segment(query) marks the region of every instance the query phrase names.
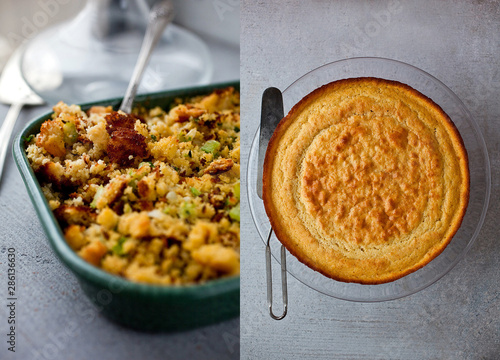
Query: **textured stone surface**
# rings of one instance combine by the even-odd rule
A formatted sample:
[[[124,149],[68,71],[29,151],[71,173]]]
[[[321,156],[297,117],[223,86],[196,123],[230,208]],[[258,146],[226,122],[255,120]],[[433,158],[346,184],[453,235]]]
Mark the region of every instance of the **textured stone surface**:
[[[391,58],[412,64],[430,73],[445,83],[462,99],[477,121],[485,137],[492,165],[492,191],[488,214],[479,236],[468,255],[449,274],[432,286],[410,297],[383,303],[352,303],[331,298],[312,290],[290,276],[288,281],[289,299],[289,313],[283,321],[273,321],[267,313],[264,246],[252,222],[247,201],[242,208],[242,240],[241,359],[500,359],[500,244],[498,240],[500,153],[500,106],[500,4],[495,1],[422,1],[416,2],[327,0],[274,2],[243,0],[241,6],[242,38],[241,45],[242,118],[242,169],[246,169],[251,140],[259,124],[261,95],[265,87],[274,86],[283,90],[295,80],[310,70],[329,62],[356,56],[377,56]],[[274,279],[279,279],[278,265],[274,260]]]
[[[76,360],[95,359],[239,359],[239,319],[234,319],[218,324],[186,332],[166,334],[151,334],[134,331],[115,325],[102,316],[84,295],[74,276],[58,260],[50,247],[9,150],[4,176],[0,188],[0,334],[7,334],[7,307],[6,252],[8,247],[15,247],[17,256],[16,268],[18,289],[17,316],[17,342],[15,354],[7,352],[6,335],[0,335],[0,359],[72,359]],[[238,49],[209,41],[215,66],[214,81],[226,81],[239,79]],[[50,110],[49,106],[23,109],[15,129],[17,134],[29,120]],[[9,107],[0,104],[0,125]]]

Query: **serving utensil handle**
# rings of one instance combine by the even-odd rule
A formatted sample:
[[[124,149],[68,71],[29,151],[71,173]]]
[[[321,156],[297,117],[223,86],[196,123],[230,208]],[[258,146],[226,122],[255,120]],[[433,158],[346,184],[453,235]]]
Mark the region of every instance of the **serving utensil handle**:
[[[283,101],[283,97],[281,92],[278,88],[270,87],[265,90],[262,95],[261,118],[259,141],[257,180],[257,194],[262,200],[263,184],[263,168],[267,147],[276,127],[284,116]]]
[[[286,316],[287,312],[288,299],[287,292],[287,281],[286,258],[286,251],[285,247],[281,244],[281,270],[282,290],[283,310],[282,314],[278,316],[273,313],[272,306],[273,301],[272,290],[272,283],[271,254],[270,241],[273,231],[271,227],[268,237],[266,247],[266,262],[267,284],[267,298],[269,313],[272,318],[276,320],[281,320]]]
[[[21,110],[24,105],[23,103],[13,103],[10,107],[5,119],[0,130],[0,179],[1,181],[6,156],[9,142],[17,119]]]
[[[137,62],[134,69],[133,74],[120,108],[124,113],[131,113],[132,105],[145,69],[152,53],[165,28],[172,20],[174,16],[174,12],[173,5],[171,0],[164,0],[154,5],[149,15],[148,25],[146,31]]]

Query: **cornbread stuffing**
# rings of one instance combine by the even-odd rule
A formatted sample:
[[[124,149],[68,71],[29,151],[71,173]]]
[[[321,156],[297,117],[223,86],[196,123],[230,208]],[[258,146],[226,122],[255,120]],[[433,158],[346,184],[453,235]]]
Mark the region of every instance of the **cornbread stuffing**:
[[[113,111],[111,107],[94,106],[85,112],[78,106],[58,103],[50,120],[45,121],[36,137],[27,140],[27,156],[41,184],[43,191],[63,230],[69,246],[88,262],[105,270],[133,281],[156,284],[180,284],[197,283],[221,277],[239,274],[240,216],[239,212],[240,178],[239,93],[231,87],[215,91],[209,95],[186,100],[177,99],[169,110],[156,107],[151,109],[137,108],[130,114]]]

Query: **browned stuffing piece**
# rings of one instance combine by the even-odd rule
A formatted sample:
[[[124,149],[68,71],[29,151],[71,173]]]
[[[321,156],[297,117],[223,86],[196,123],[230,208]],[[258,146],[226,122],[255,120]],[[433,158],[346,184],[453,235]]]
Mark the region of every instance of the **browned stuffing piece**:
[[[204,173],[214,175],[222,173],[228,171],[232,168],[234,163],[232,159],[218,159],[220,160],[213,161],[208,168],[204,170]]]
[[[120,128],[111,133],[111,137],[107,147],[107,151],[110,161],[123,166],[131,165],[135,162],[139,162],[148,156],[147,146],[144,137],[132,129]]]

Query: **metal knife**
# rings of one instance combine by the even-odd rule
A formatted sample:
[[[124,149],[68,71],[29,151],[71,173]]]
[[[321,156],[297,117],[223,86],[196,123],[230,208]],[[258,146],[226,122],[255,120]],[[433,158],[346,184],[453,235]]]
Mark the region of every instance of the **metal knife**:
[[[262,183],[264,159],[268,144],[273,133],[281,119],[284,117],[283,100],[282,94],[280,90],[274,87],[270,87],[265,90],[262,97],[261,119],[258,156],[257,192],[258,196],[262,199],[262,191],[263,183]]]

